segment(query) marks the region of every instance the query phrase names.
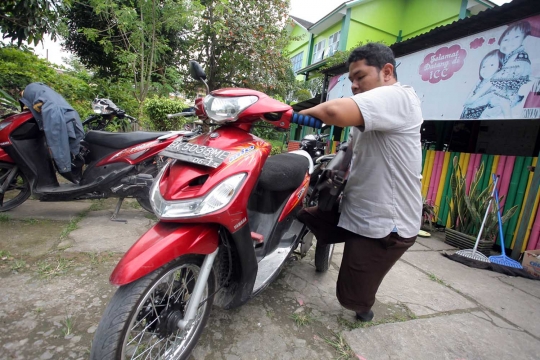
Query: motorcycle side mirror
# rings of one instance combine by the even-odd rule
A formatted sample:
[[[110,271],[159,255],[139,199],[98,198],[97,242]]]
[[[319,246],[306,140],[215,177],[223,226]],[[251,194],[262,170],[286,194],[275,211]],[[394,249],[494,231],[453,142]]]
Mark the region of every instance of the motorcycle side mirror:
[[[190,76],[194,79],[199,81],[203,81],[206,80],[206,75],[200,64],[195,61],[189,61],[189,66]]]
[[[209,87],[206,81],[206,75],[200,64],[195,61],[191,60],[193,61],[189,61],[189,66],[190,76],[194,79],[200,81],[204,83],[206,88],[207,94],[210,93]]]

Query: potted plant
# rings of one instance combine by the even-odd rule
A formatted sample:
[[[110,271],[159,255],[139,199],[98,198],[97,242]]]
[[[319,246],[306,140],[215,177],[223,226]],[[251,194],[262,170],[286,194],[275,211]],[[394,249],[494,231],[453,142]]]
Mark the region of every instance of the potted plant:
[[[436,212],[436,208],[438,208],[434,205],[432,200],[429,200],[425,198],[423,198],[422,217],[422,227],[425,228],[426,223],[429,224],[428,230],[432,230],[433,228],[432,223],[438,221],[438,218]]]
[[[461,249],[471,249],[473,248],[485,214],[490,201],[494,183],[492,182],[484,189],[479,188],[484,172],[484,166],[483,162],[475,173],[468,194],[466,191],[466,178],[459,166],[457,157],[453,158],[453,171],[450,180],[450,184],[452,192],[452,197],[446,199],[449,205],[450,227],[446,229],[446,237],[445,242]],[[488,256],[495,240],[497,235],[498,226],[497,207],[492,200],[490,210],[483,230],[481,239],[478,246],[478,250]],[[514,215],[518,207],[517,205],[505,212],[502,217],[502,222],[505,223]]]

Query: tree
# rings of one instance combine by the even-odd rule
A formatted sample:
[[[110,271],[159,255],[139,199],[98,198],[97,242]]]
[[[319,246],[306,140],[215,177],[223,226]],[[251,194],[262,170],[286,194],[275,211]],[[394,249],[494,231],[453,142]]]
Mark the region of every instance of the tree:
[[[201,2],[204,8],[196,23],[194,39],[198,40],[188,56],[198,60],[206,69],[210,89],[225,87],[246,87],[262,91],[271,95],[278,94],[285,98],[288,88],[295,76],[290,77],[290,60],[284,51],[289,40],[284,26],[288,13],[289,0],[205,0]],[[187,64],[187,58],[183,56],[183,62]]]
[[[3,39],[9,39],[12,43],[16,42],[19,47],[23,41],[37,45],[43,38],[43,34],[50,34],[52,39],[56,39],[58,20],[62,2],[51,0],[2,0],[0,3],[0,29],[3,34]]]
[[[173,56],[184,44],[186,29],[190,28],[190,12],[198,6],[197,2],[185,0],[124,0],[120,1],[102,0],[81,0],[80,4],[75,4],[67,14],[67,24],[70,31],[64,44],[69,50],[74,51],[86,66],[98,69],[97,73],[101,76],[127,76],[134,85],[133,94],[141,106],[151,90],[166,92],[177,89],[179,77],[175,68],[170,66]]]
[[[91,0],[81,0],[76,2],[68,9],[66,9],[64,21],[67,29],[62,46],[76,55],[79,60],[89,69],[95,69],[97,77],[107,77],[111,76],[116,77],[121,75],[121,70],[118,58],[118,54],[114,51],[106,51],[105,44],[113,44],[116,46],[121,46],[120,34],[117,28],[109,28],[107,18],[95,14],[94,9],[91,5]],[[91,38],[82,31],[86,29],[96,29],[96,33]]]

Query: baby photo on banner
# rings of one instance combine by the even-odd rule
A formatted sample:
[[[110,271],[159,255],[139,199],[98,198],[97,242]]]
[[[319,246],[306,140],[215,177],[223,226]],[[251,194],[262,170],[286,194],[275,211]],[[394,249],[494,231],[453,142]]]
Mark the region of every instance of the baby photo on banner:
[[[422,101],[422,110],[426,120],[536,119],[540,118],[540,15],[538,15],[441,45],[395,59],[400,65],[398,72],[398,81],[413,86]]]

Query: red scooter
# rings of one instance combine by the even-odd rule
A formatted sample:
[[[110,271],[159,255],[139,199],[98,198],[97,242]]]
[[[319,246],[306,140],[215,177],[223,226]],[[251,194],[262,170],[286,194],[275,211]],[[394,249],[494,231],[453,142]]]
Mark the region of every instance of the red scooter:
[[[148,196],[149,190],[154,178],[158,173],[159,159],[156,155],[179,137],[188,136],[195,133],[185,131],[173,132],[145,132],[113,133],[102,131],[89,131],[81,143],[81,153],[73,160],[72,171],[67,178],[71,183],[59,184],[53,162],[46,144],[44,132],[40,130],[30,110],[0,119],[0,212],[12,209],[20,205],[32,195],[42,201],[65,201],[114,197],[120,198],[112,219],[116,217],[122,201],[125,197],[135,197],[145,210],[152,211]]]
[[[104,313],[92,344],[91,359],[187,359],[207,322],[212,305],[230,309],[240,306],[267,287],[278,275],[296,249],[303,258],[311,246],[313,236],[295,216],[303,206],[313,166],[311,156],[303,150],[268,157],[272,146],[249,132],[255,122],[264,120],[281,129],[287,129],[291,121],[315,127],[323,125],[319,120],[292,113],[292,108],[257,91],[237,88],[216,90],[196,102],[196,114],[208,124],[220,125],[216,129],[189,139],[177,139],[161,153],[170,159],[160,172],[150,191],[150,200],[159,222],[138,240],[126,253],[114,270],[110,278],[111,283],[119,286]],[[190,62],[191,77],[204,82],[206,75],[196,62]],[[326,247],[328,252],[324,263],[316,263],[317,270],[326,271],[331,258],[332,247]]]

